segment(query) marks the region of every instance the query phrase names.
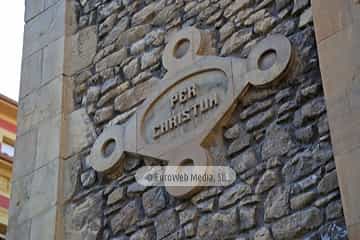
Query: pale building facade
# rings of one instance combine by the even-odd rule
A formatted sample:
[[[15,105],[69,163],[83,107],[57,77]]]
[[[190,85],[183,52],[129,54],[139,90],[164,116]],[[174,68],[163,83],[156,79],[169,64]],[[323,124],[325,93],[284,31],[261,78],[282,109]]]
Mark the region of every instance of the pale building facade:
[[[11,99],[5,96],[0,94],[0,239],[4,239],[7,231],[8,223],[8,212],[10,200],[11,186],[11,181],[13,164],[14,152],[15,152],[16,128],[17,103]]]

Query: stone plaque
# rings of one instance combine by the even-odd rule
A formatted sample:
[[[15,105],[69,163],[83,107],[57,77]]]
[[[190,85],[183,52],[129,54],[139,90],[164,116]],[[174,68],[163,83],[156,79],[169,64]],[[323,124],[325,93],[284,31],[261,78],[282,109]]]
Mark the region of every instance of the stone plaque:
[[[182,138],[186,139],[192,136],[192,132],[201,128],[204,122],[211,121],[216,115],[220,105],[225,99],[227,94],[229,94],[229,81],[225,73],[219,70],[212,69],[203,72],[197,73],[186,78],[162,94],[162,96],[155,100],[144,116],[143,126],[143,136],[147,144],[154,143],[165,143],[177,138]]]
[[[288,39],[280,35],[272,35],[259,42],[251,51],[247,59],[211,56],[214,51],[210,45],[211,41],[210,34],[191,27],[178,32],[168,43],[163,54],[163,63],[168,71],[162,80],[159,87],[153,90],[130,120],[124,124],[107,128],[97,140],[93,147],[90,158],[91,165],[96,170],[117,178],[123,171],[123,159],[126,152],[168,161],[169,165],[178,166],[192,164],[196,166],[211,166],[213,161],[207,149],[214,139],[216,132],[220,131],[235,108],[235,104],[246,92],[250,86],[259,87],[265,87],[275,81],[281,80],[289,71],[293,58],[292,48]],[[197,191],[199,187],[167,187],[168,192],[177,197],[188,197]]]

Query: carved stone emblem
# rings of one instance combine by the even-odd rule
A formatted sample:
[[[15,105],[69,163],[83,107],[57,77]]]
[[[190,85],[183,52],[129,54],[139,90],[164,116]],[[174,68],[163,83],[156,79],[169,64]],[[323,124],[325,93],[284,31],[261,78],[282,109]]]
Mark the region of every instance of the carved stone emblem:
[[[168,161],[168,165],[179,166],[192,164],[196,166],[212,166],[213,160],[207,150],[221,130],[235,108],[237,101],[246,93],[250,86],[263,87],[280,80],[286,75],[293,60],[292,46],[286,37],[279,35],[272,35],[259,42],[251,51],[247,59],[211,56],[214,51],[210,46],[210,34],[191,27],[178,32],[168,43],[163,54],[163,64],[168,71],[161,81],[161,87],[150,93],[150,95],[126,124],[106,128],[94,144],[90,157],[90,163],[94,169],[114,177],[119,177],[122,173],[125,153],[130,153]],[[174,187],[166,186],[168,192],[176,197],[187,197],[199,190],[199,186],[187,187]]]

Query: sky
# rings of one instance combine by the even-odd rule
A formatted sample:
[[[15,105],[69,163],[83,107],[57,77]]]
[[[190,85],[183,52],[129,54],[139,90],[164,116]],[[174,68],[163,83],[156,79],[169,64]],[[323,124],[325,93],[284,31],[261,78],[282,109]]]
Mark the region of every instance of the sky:
[[[0,28],[1,32],[0,39],[0,64],[1,68],[0,87],[0,93],[17,101],[18,101],[20,79],[23,38],[24,20],[24,10],[25,0],[7,0],[1,2],[2,13],[0,15]]]

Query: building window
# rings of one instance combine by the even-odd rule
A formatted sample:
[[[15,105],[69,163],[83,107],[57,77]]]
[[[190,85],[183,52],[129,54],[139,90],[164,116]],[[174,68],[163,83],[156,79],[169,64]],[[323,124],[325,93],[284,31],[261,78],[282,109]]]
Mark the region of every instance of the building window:
[[[10,157],[14,157],[15,150],[13,141],[11,141],[11,140],[4,137],[3,142],[1,145],[1,153],[6,155]]]
[[[4,143],[1,146],[1,151],[2,153],[11,157],[15,156],[14,155],[14,147],[11,145]]]

